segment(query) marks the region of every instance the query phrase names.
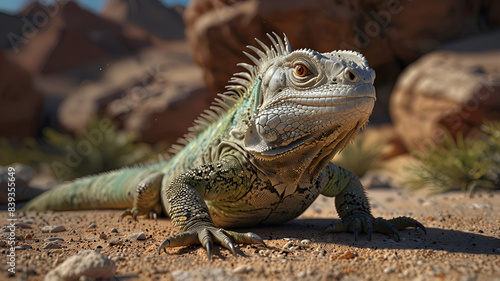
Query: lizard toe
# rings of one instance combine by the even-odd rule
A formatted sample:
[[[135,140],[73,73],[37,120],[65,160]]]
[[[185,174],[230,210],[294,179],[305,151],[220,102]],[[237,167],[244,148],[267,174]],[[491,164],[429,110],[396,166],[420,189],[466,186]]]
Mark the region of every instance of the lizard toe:
[[[256,234],[252,233],[253,232],[241,233],[232,231],[222,230],[229,236],[230,236],[233,241],[237,243],[248,244],[260,244],[266,247],[267,247],[263,239]]]
[[[411,227],[420,228],[426,235],[426,229],[421,223],[414,219],[409,217],[401,216],[402,217],[398,217],[388,220],[391,223],[399,230],[405,229],[406,228]]]
[[[132,216],[132,212],[130,208],[129,208],[125,210],[120,214],[120,215],[118,219],[118,223],[119,222],[124,218],[128,216]]]
[[[262,238],[255,234],[250,232],[246,233],[240,233],[232,231],[228,231],[214,226],[198,226],[181,233],[170,236],[161,243],[158,250],[158,254],[160,254],[162,249],[164,250],[168,247],[189,246],[187,245],[201,244],[206,250],[208,259],[211,260],[213,244],[214,241],[231,251],[232,255],[236,255],[236,251],[234,243],[253,244],[260,244],[266,246]]]
[[[325,232],[353,232],[354,234],[355,241],[358,241],[359,235],[360,232],[367,233],[369,242],[372,238],[373,232],[392,234],[396,236],[398,241],[400,241],[400,235],[398,230],[408,227],[416,227],[421,228],[425,233],[425,228],[419,223],[411,218],[401,217],[390,220],[386,220],[382,218],[374,218],[373,216],[365,214],[356,214],[346,218],[341,222],[331,224],[325,228]]]
[[[158,254],[160,254],[163,248],[166,253],[166,247],[172,247],[187,246],[201,243],[198,237],[198,233],[193,231],[187,231],[185,232],[184,232],[167,237],[160,245],[158,250]]]
[[[202,230],[198,232],[198,239],[199,241],[206,250],[207,254],[208,260],[211,260],[212,250],[213,246],[212,235],[210,231],[206,228],[203,228]]]
[[[134,221],[137,221],[137,216],[140,212],[140,210],[136,208],[134,208],[132,212],[132,217]]]
[[[327,226],[324,230],[325,233],[332,233],[343,232],[347,232],[347,225],[342,222],[338,222],[340,223],[333,223]]]

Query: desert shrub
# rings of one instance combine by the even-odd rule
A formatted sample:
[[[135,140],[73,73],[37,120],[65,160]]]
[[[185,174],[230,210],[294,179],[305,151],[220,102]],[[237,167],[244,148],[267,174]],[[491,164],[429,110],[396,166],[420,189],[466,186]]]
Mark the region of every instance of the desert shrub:
[[[76,136],[62,133],[50,128],[43,129],[43,141],[38,141],[32,138],[28,138],[17,142],[9,141],[6,137],[0,138],[0,165],[4,166],[14,163],[22,163],[36,168],[43,163],[49,163],[55,177],[59,180],[69,180],[88,175],[135,165],[147,162],[156,162],[165,148],[165,143],[160,143],[153,146],[148,144],[135,142],[136,137],[125,133],[117,128],[109,119],[103,119],[93,118],[86,129]]]
[[[481,127],[483,134],[481,137],[473,139],[465,139],[460,133],[454,139],[450,133],[446,133],[443,137],[442,141],[432,147],[430,144],[425,152],[414,152],[414,156],[419,160],[417,163],[407,167],[410,173],[410,179],[406,182],[411,189],[420,189],[426,187],[430,188],[430,194],[440,193],[452,190],[461,190],[467,192],[470,196],[477,188],[486,189],[500,188],[500,122],[488,122],[484,123]]]

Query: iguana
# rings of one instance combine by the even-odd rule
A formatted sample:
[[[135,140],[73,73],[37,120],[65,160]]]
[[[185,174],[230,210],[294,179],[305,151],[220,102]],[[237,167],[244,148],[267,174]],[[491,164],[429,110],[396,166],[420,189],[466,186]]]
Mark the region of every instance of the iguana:
[[[25,210],[125,209],[119,218],[164,212],[181,231],[165,239],[158,249],[202,243],[210,260],[213,241],[218,242],[235,254],[234,243],[265,243],[260,237],[252,233],[240,233],[223,229],[284,222],[296,218],[321,194],[335,198],[335,206],[342,221],[328,226],[326,232],[354,232],[356,241],[361,230],[371,239],[372,232],[393,233],[399,238],[398,230],[408,227],[419,227],[425,232],[424,226],[414,219],[403,217],[388,220],[373,217],[360,180],[351,172],[333,164],[329,161],[352,140],[368,120],[376,99],[374,84],[375,74],[361,54],[353,51],[337,51],[322,53],[307,49],[292,50],[285,34],[283,41],[277,34],[269,35],[270,47],[256,39],[261,48],[248,46],[256,55],[244,52],[254,64],[239,63],[247,71],[234,74],[227,92],[219,95],[211,109],[204,112],[180,143],[184,147],[176,147],[177,153],[170,160],[145,167],[127,168],[77,180],[45,193],[26,204]]]

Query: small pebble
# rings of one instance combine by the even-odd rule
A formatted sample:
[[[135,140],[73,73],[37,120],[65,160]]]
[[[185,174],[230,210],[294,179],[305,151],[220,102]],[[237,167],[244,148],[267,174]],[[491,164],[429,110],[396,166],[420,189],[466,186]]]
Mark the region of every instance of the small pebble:
[[[53,225],[49,226],[45,226],[41,229],[42,233],[53,233],[65,231],[66,229],[64,225]]]
[[[18,250],[32,249],[30,248],[33,248],[29,245],[25,244],[20,246],[15,247],[16,252]]]
[[[87,229],[94,229],[98,226],[93,222],[87,226]]]
[[[96,240],[97,240],[95,236],[88,236],[90,237],[85,237],[84,240],[90,242],[96,242]]]
[[[346,251],[346,252],[338,257],[338,259],[353,259],[355,256],[355,254],[350,251]]]
[[[289,250],[294,246],[293,242],[287,242],[282,248],[286,250]]]
[[[387,274],[390,274],[394,272],[395,270],[395,268],[393,267],[388,267],[384,269],[383,272]]]
[[[21,228],[32,229],[32,225],[31,227],[29,224],[22,222],[17,222],[16,221],[15,226]]]
[[[490,205],[486,204],[477,203],[473,203],[470,207],[472,209],[487,209],[489,210],[493,208]]]
[[[459,280],[460,281],[476,281],[478,278],[477,274],[472,274],[474,275],[469,275],[461,276]]]
[[[111,228],[110,233],[118,233],[118,230],[115,228]]]
[[[307,276],[307,272],[306,271],[302,271],[300,272],[295,276],[297,279],[301,279],[306,277]]]
[[[326,254],[326,250],[325,250],[320,247],[316,248],[314,252],[311,254],[318,256],[325,256]]]
[[[434,201],[430,201],[431,200],[427,201],[424,201],[422,204],[423,207],[432,206],[438,205],[436,204],[438,203]]]
[[[146,240],[146,236],[145,236],[144,232],[139,232],[141,233],[134,233],[128,236],[127,239],[127,240],[132,241],[142,240]]]
[[[100,239],[106,240],[107,239],[107,235],[104,233],[100,233],[99,236]]]
[[[306,239],[305,239],[301,241],[301,244],[304,245],[308,245],[312,242],[310,240]]]
[[[62,241],[60,242],[64,241],[64,239],[60,237],[49,237],[42,240],[46,242],[60,241]]]
[[[123,243],[124,242],[119,239],[117,237],[116,239],[112,239],[109,243],[111,245],[122,245]]]
[[[247,273],[253,270],[253,267],[248,265],[240,265],[232,270],[232,273],[235,274],[240,274]]]
[[[52,241],[47,243],[41,248],[44,249],[56,249],[60,248],[60,242],[54,241]]]

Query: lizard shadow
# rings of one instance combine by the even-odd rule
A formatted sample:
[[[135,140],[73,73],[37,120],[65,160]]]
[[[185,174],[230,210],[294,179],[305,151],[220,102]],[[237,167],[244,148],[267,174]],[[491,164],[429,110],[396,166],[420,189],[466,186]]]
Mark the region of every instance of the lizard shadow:
[[[273,240],[287,238],[293,238],[301,240],[306,239],[313,239],[317,243],[336,244],[362,248],[381,249],[428,249],[444,251],[455,253],[488,254],[500,255],[496,249],[500,247],[500,239],[492,236],[488,236],[483,234],[436,228],[426,228],[427,235],[421,229],[411,228],[400,230],[401,241],[397,241],[394,235],[378,233],[373,233],[372,240],[368,241],[368,236],[364,233],[360,233],[358,241],[355,241],[353,233],[325,233],[324,229],[333,222],[340,222],[340,219],[296,219],[285,223],[277,225],[258,226],[251,229],[247,228],[236,231],[252,231],[259,235],[264,239]]]

